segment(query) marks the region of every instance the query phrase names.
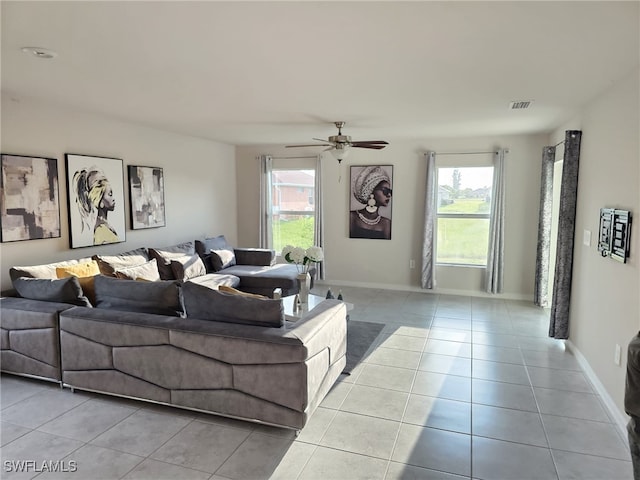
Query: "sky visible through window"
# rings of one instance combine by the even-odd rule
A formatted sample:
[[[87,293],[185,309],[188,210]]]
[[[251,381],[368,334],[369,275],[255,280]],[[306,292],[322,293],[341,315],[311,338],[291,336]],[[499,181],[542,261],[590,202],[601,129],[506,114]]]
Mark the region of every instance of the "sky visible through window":
[[[453,187],[453,173],[456,169],[461,172],[460,185],[461,189],[471,188],[472,189],[491,187],[493,180],[493,167],[461,167],[457,168],[438,168],[438,183],[441,185],[447,185]]]

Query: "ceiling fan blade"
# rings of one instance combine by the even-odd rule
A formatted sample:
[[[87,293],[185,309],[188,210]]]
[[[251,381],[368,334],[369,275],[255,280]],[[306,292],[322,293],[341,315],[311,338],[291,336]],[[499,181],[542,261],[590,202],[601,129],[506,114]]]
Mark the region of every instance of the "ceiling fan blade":
[[[365,144],[354,143],[353,142],[352,147],[357,148],[380,149],[382,149],[386,147],[386,145]]]
[[[388,142],[386,141],[379,140],[375,141],[355,141],[351,143],[353,144],[379,144],[388,145]]]
[[[331,144],[325,143],[323,144],[302,144],[290,145],[286,145],[285,148],[305,147],[316,147],[329,146],[333,147],[333,145]]]

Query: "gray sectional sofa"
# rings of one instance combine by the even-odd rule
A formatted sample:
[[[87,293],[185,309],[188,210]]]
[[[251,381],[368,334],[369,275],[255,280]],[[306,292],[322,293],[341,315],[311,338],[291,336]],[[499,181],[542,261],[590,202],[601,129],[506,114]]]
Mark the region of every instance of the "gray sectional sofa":
[[[340,301],[327,299],[296,322],[286,322],[282,300],[221,292],[214,287],[218,280],[227,283],[232,276],[223,272],[173,280],[140,281],[115,277],[119,262],[112,261],[112,276],[102,273],[91,278],[91,294],[86,296],[79,278],[72,276],[61,279],[46,277],[56,270],[50,265],[29,270],[25,267],[12,269],[14,284],[26,298],[4,297],[0,299],[1,367],[6,372],[59,382],[66,387],[127,397],[300,430],[339,376],[346,364],[346,306]],[[174,271],[186,273],[191,265],[174,266]],[[32,273],[40,278],[19,276]],[[106,273],[106,265],[99,268]]]

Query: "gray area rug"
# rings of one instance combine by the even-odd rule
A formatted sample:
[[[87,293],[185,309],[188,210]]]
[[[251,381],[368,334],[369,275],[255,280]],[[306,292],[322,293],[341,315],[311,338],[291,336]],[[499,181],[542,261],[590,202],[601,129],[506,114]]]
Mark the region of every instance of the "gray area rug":
[[[350,374],[355,367],[361,362],[366,352],[385,326],[385,324],[379,323],[350,320],[347,323],[347,342],[346,365],[342,373],[346,374]]]

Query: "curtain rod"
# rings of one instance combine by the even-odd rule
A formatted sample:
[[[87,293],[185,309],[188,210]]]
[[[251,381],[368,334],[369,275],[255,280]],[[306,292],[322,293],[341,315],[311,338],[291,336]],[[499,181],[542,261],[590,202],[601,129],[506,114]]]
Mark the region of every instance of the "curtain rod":
[[[283,157],[273,156],[270,158],[279,160],[280,159],[313,159],[317,158],[317,155],[313,156],[293,156]]]
[[[483,154],[494,154],[498,152],[496,151],[485,151],[481,152],[433,152],[437,155],[465,155],[470,154],[468,155]]]

